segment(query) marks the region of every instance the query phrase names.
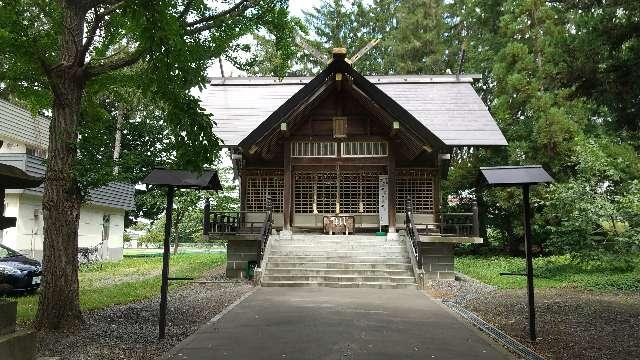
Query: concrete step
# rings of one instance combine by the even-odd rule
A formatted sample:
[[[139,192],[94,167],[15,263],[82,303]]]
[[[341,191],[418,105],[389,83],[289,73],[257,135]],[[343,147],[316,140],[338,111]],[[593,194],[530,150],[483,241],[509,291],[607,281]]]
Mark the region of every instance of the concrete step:
[[[373,283],[380,282],[405,283],[415,283],[415,280],[413,276],[374,276],[350,275],[269,275],[265,274],[262,278],[263,283],[271,281],[278,282],[282,281],[303,282],[343,282],[350,283],[373,282]]]
[[[271,249],[269,256],[327,256],[325,255],[348,257],[374,257],[378,256],[391,257],[401,257],[406,254],[406,251],[396,250],[375,250],[371,249],[367,250],[319,250],[315,249],[303,250],[283,250]]]
[[[366,235],[356,234],[346,235],[342,234],[338,235],[309,234],[294,234],[288,239],[297,240],[304,240],[308,239],[317,240],[387,240],[386,236]]]
[[[411,264],[403,262],[393,263],[378,263],[356,262],[302,262],[280,261],[269,261],[267,265],[267,269],[287,268],[304,269],[341,269],[364,270],[411,270],[412,268]]]
[[[308,249],[327,250],[339,249],[346,250],[367,250],[371,249],[394,250],[404,250],[406,246],[399,244],[383,243],[372,245],[368,245],[344,243],[321,243],[317,244],[309,243],[305,244],[295,243],[288,243],[280,241],[272,243],[271,247],[272,250],[310,250]]]
[[[293,238],[289,238],[277,239],[277,241],[290,242],[313,242],[317,243],[328,242],[358,243],[384,243],[390,242],[398,243],[402,241],[396,239],[387,239],[384,237],[368,237],[346,236],[348,237],[340,236],[311,237],[304,237],[300,238],[294,236]]]
[[[361,244],[365,245],[372,244],[401,244],[401,241],[397,240],[375,239],[314,239],[311,238],[307,239],[280,239],[275,241],[286,243],[302,243],[306,244],[309,243],[313,244],[334,243],[342,243]]]
[[[35,335],[27,331],[21,331],[8,334],[0,337],[0,359],[5,360],[30,360],[34,359],[35,343],[36,338]]]
[[[262,281],[262,286],[269,287],[321,287],[344,288],[366,288],[389,289],[417,289],[416,283],[403,283],[381,282],[328,282],[296,281]]]
[[[261,280],[262,286],[293,286],[328,287],[343,287],[348,288],[361,287],[391,289],[400,288],[416,288],[415,280],[405,245],[397,240],[388,240],[384,237],[368,235],[333,235],[295,235],[290,239],[281,239],[271,243],[267,266]]]
[[[408,255],[400,256],[359,256],[329,255],[325,254],[324,256],[314,255],[275,255],[270,253],[268,259],[268,264],[276,262],[336,262],[351,263],[355,262],[364,263],[402,263],[410,261]]]
[[[388,276],[397,277],[412,277],[412,271],[406,270],[373,269],[344,269],[310,268],[272,268],[268,267],[264,272],[264,276],[302,275],[315,276],[324,276],[328,275],[333,276],[351,276],[384,277]]]

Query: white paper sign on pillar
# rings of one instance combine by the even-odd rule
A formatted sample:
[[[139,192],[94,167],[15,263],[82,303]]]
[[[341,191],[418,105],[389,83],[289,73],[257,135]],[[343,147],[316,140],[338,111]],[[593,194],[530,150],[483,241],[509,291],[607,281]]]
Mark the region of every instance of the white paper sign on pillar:
[[[389,225],[388,204],[388,175],[379,175],[379,221],[380,225]]]

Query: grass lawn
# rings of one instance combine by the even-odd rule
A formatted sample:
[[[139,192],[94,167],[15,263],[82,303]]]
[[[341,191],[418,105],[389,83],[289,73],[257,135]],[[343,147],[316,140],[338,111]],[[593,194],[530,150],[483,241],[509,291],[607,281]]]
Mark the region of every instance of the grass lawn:
[[[569,255],[534,258],[534,283],[536,288],[546,288],[569,287],[592,290],[608,291],[612,290],[627,291],[640,291],[640,259],[636,258],[632,259],[629,266],[620,266],[620,262],[613,260],[609,262],[574,262]],[[526,288],[526,276],[500,276],[500,272],[525,272],[525,259],[506,256],[456,256],[455,263],[456,270],[481,281],[505,289]]]
[[[124,248],[124,256],[135,256],[156,255],[160,256],[164,250],[161,248]],[[189,247],[180,247],[178,251],[179,254],[204,253],[226,253],[226,248],[222,246],[217,247],[209,247],[205,248]],[[173,246],[172,248],[172,254],[173,252]]]
[[[81,307],[84,311],[108,307],[112,305],[128,303],[144,299],[159,294],[162,257],[158,256],[132,257],[128,256],[118,262],[107,262],[85,266],[81,266],[79,274]],[[224,263],[226,259],[226,254],[204,253],[181,253],[171,256],[170,271],[170,276],[176,277],[199,276],[207,271]],[[18,302],[18,320],[23,323],[28,322],[34,318],[37,310],[38,294],[24,296],[12,296],[11,299]],[[179,286],[175,284],[171,286]]]

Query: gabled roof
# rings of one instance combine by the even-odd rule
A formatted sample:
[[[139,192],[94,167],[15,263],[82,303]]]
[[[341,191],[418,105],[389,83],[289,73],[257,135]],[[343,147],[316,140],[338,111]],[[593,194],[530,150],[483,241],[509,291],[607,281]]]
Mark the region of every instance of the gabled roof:
[[[352,77],[353,84],[399,121],[408,121],[428,138],[432,133],[437,142],[448,146],[465,145],[507,145],[506,140],[486,107],[471,85],[475,76],[469,75],[375,76],[363,77],[347,64],[342,62],[342,69]],[[200,93],[201,105],[214,116],[214,133],[223,140],[226,146],[236,146],[242,143],[249,144],[258,139],[256,134],[265,133],[279,122],[294,106],[310,96],[335,70],[336,62],[332,62],[324,71],[314,78],[296,77],[282,79],[272,78],[212,78],[209,85]]]
[[[90,204],[113,208],[124,209],[126,210],[135,209],[135,197],[134,199],[135,187],[133,184],[120,183],[112,182],[102,187],[90,190],[86,200]],[[0,164],[7,164],[18,168],[31,176],[44,179],[46,172],[46,167],[43,159],[32,155],[12,153],[0,153]],[[40,197],[44,191],[44,186],[43,184],[36,187],[17,191],[10,190],[7,192],[26,192]]]
[[[50,120],[41,116],[34,116],[28,111],[22,108],[0,99],[0,137],[16,141],[17,142],[27,144],[34,147],[47,148],[49,139],[49,126]]]

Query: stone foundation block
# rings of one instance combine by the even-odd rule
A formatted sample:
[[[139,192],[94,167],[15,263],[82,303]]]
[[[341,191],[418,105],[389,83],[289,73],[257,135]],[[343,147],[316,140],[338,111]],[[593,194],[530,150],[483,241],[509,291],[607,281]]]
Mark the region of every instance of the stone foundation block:
[[[229,240],[227,244],[227,259],[226,274],[228,278],[247,278],[248,261],[257,261],[257,256],[256,252],[257,248],[257,242],[254,240]]]
[[[444,243],[422,243],[420,250],[422,258],[422,263],[425,274],[425,280],[455,280],[454,265],[454,244]]]

